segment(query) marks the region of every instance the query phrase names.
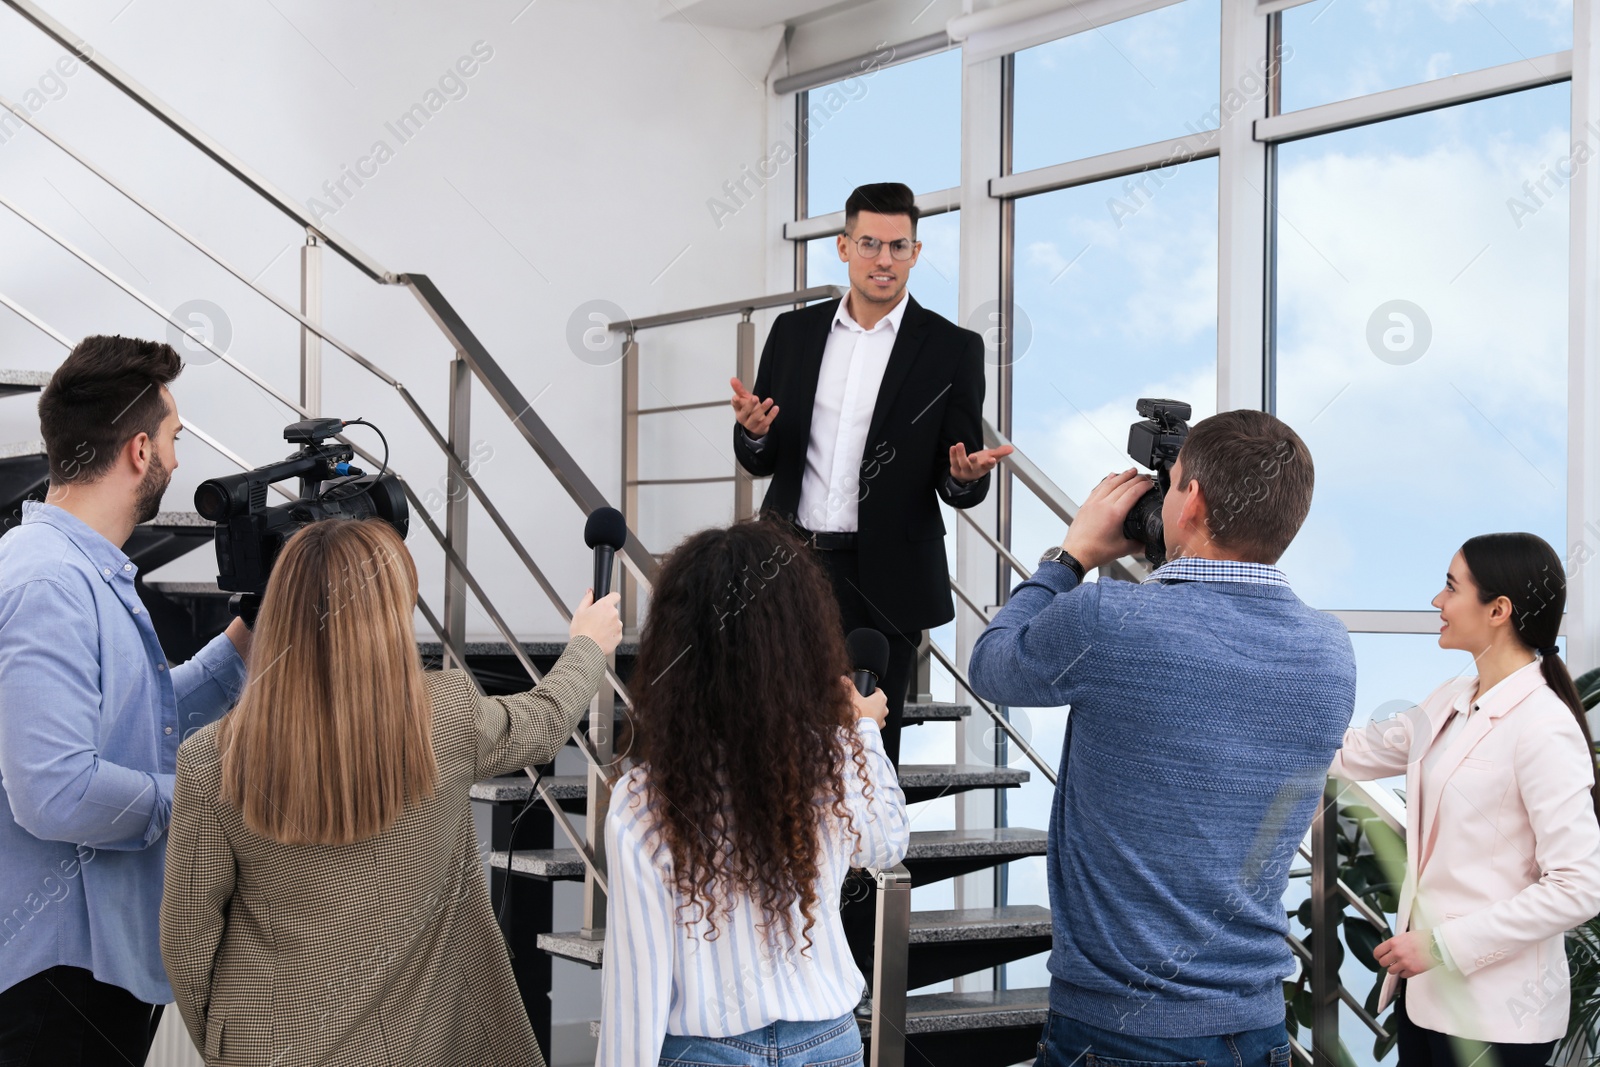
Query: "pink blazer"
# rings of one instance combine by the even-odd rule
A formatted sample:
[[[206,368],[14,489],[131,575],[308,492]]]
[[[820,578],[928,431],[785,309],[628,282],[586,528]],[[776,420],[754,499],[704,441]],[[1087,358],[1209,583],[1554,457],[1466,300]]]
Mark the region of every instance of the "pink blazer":
[[[1538,1043],[1562,1038],[1567,1030],[1570,994],[1563,933],[1600,912],[1600,836],[1590,792],[1595,770],[1572,712],[1545,683],[1537,662],[1515,672],[1484,696],[1430,775],[1422,762],[1458,698],[1470,699],[1478,679],[1472,676],[1450,681],[1404,715],[1348,730],[1329,775],[1362,781],[1405,773],[1407,839],[1405,879],[1399,902],[1398,932],[1405,932],[1414,911],[1436,929],[1456,970],[1439,966],[1407,981],[1407,1013],[1419,1027],[1487,1042]],[[1386,978],[1378,1010],[1391,1001],[1399,979]]]

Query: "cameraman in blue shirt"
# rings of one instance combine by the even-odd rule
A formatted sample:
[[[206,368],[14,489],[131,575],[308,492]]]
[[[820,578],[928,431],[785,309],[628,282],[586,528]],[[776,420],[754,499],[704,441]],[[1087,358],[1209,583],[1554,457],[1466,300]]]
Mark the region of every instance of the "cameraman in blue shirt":
[[[169,385],[183,369],[181,359],[169,344],[100,335],[83,340],[56,371],[39,399],[40,423],[51,471],[47,501],[24,503],[21,524],[0,542],[0,836],[0,1064],[144,1064],[164,1003],[173,1000],[159,953],[159,909],[177,749],[183,737],[228,711],[243,688],[250,634],[238,619],[187,663],[170,669],[134,583],[137,568],[122,550],[137,525],[154,517],[177,462],[174,446],[181,423]]]
[[[1304,605],[1276,564],[1309,513],[1314,480],[1311,455],[1295,431],[1270,414],[1239,409],[1197,422],[1177,453],[1161,508],[1165,562],[1141,584],[1104,579],[1084,583],[1085,573],[1139,548],[1125,533],[1125,519],[1153,483],[1131,470],[1107,477],[1083,504],[1061,547],[1048,550],[1031,579],[1018,585],[973,649],[969,676],[979,695],[1014,707],[1071,707],[1049,830],[1047,869],[1053,924],[1049,1016],[1040,1046],[1039,1067],[1068,1067],[1081,1059],[1125,1065],[1214,1063],[1248,1067],[1287,1067],[1290,1054],[1280,982],[1294,971],[1282,899],[1296,848],[1322,796],[1327,769],[1352,716],[1356,675],[1351,639],[1337,618]]]

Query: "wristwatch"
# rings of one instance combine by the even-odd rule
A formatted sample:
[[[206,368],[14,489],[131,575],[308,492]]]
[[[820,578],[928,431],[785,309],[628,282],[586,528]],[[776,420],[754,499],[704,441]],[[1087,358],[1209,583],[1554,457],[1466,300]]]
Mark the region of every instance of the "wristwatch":
[[[1056,546],[1044,551],[1039,560],[1040,565],[1047,562],[1058,562],[1063,564],[1073,571],[1080,582],[1085,579],[1086,569],[1082,563],[1060,546]]]
[[[1428,944],[1430,955],[1436,965],[1444,965],[1445,961],[1437,927],[1429,931]]]

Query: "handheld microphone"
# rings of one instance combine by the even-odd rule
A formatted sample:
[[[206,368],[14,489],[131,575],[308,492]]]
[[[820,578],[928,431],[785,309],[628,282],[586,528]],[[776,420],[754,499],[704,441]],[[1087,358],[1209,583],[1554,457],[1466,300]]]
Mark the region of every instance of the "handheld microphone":
[[[847,635],[846,642],[850,661],[854,667],[853,681],[861,697],[869,696],[878,686],[878,680],[886,673],[889,657],[889,645],[887,636],[872,627],[856,628]]]
[[[594,550],[593,598],[598,601],[610,593],[615,553],[626,544],[627,530],[624,516],[614,508],[603,507],[595,510],[588,516],[584,533],[584,539],[587,546]]]

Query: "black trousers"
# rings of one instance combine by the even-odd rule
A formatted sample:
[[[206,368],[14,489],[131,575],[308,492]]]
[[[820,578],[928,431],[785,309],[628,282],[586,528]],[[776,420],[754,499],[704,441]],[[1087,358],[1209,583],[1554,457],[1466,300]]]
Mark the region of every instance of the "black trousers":
[[[0,994],[0,1067],[141,1067],[146,1062],[164,1007],[143,1003],[125,989],[97,981],[89,970],[59,965],[23,980]]]
[[[892,764],[898,768],[903,711],[921,632],[907,634],[889,630],[885,634],[889,641],[890,656],[886,672],[879,685],[887,697],[888,715],[882,734],[885,750]],[[858,551],[854,550],[819,550],[813,552],[829,576],[841,613],[844,633],[863,627],[882,629],[881,623],[874,621],[874,613],[860,590]]]
[[[1556,1045],[1554,1041],[1538,1043],[1488,1043],[1457,1037],[1416,1026],[1406,1012],[1403,982],[1395,1009],[1398,1022],[1398,1050],[1400,1067],[1543,1067],[1548,1063]]]

